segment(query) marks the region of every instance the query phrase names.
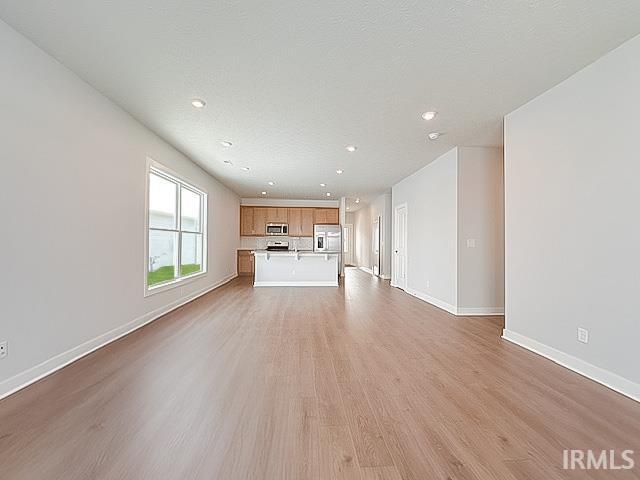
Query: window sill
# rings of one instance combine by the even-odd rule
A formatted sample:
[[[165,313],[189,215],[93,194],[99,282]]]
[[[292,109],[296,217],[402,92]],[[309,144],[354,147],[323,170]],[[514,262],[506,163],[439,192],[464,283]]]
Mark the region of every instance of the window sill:
[[[163,283],[153,287],[146,287],[144,297],[148,297],[158,293],[164,292],[170,290],[172,290],[177,287],[192,283],[197,280],[207,275],[207,271],[201,271],[169,282]]]

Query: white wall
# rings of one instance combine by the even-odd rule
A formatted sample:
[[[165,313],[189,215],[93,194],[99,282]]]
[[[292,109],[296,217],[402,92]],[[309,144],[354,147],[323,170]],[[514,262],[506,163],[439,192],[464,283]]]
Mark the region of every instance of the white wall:
[[[353,217],[354,230],[355,252],[354,261],[356,265],[368,268],[372,268],[373,258],[373,244],[372,240],[373,228],[373,223],[377,217],[381,217],[381,238],[380,253],[382,260],[381,275],[385,278],[390,278],[391,272],[391,250],[392,244],[391,240],[392,232],[391,222],[392,218],[392,208],[391,193],[380,195],[367,204],[352,213]]]
[[[459,314],[469,309],[479,309],[496,313],[502,312],[504,307],[504,229],[503,150],[498,148],[466,147],[458,147],[458,305]]]
[[[339,208],[341,201],[339,200],[320,200],[298,199],[273,199],[266,197],[262,197],[260,198],[240,198],[240,204],[247,206],[259,206],[294,207],[307,207],[330,208]]]
[[[392,229],[391,225],[392,215],[392,208],[391,193],[378,196],[370,203],[370,231],[376,218],[381,217],[381,222],[380,226],[381,230],[381,243],[380,247],[381,263],[381,275],[386,278],[390,278],[391,272],[391,239]]]
[[[636,37],[506,117],[505,123],[506,307],[506,334],[515,333],[530,346],[532,341],[549,356],[564,358],[564,363],[587,372],[593,377],[640,399],[640,249],[640,189],[638,185],[640,166],[638,148],[640,92],[640,37]],[[579,326],[590,330],[589,344],[578,343],[576,330]]]
[[[354,238],[354,261],[357,267],[362,267],[371,268],[371,252],[372,248],[371,231],[371,210],[370,205],[363,206],[354,213],[354,229],[355,233]]]
[[[502,160],[502,149],[478,147],[456,147],[393,187],[392,203],[394,207],[407,203],[407,291],[454,314],[502,314],[504,304],[503,187]]]
[[[457,149],[454,148],[412,175],[393,186],[392,192],[393,208],[406,203],[408,228],[407,237],[407,291],[436,301],[455,310],[457,302]]]
[[[73,74],[5,24],[0,21],[0,56],[4,65],[0,81],[0,153],[2,160],[2,187],[0,191],[0,215],[2,222],[3,271],[1,289],[0,338],[9,342],[9,356],[0,362],[0,396],[145,321],[199,292],[235,275],[239,202],[238,197]],[[166,292],[144,298],[144,238],[146,163],[147,155],[209,192],[209,226],[223,226],[209,235],[208,273],[205,277]]]

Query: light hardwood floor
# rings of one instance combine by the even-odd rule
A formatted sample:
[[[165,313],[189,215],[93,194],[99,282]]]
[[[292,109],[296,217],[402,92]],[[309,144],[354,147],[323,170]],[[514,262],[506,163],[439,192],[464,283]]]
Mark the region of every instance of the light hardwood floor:
[[[221,479],[321,479],[491,479],[638,478],[639,471],[561,471],[563,448],[635,449],[640,464],[640,404],[501,339],[501,317],[454,317],[356,269],[349,269],[344,286],[337,288],[252,288],[247,278],[238,279],[0,402],[0,479],[51,480],[98,479]]]

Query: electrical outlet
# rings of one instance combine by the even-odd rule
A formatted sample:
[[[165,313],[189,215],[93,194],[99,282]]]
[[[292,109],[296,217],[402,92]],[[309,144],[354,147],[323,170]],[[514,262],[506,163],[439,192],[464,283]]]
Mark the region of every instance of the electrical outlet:
[[[577,340],[582,343],[588,343],[589,339],[589,334],[588,330],[584,328],[578,327],[577,330]]]
[[[8,343],[7,341],[3,341],[1,342],[0,343],[0,359],[2,359],[8,356]]]

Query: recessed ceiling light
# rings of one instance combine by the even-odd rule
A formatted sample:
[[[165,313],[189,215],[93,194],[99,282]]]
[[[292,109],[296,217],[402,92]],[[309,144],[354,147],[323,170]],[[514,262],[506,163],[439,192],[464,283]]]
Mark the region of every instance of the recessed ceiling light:
[[[245,171],[249,171],[250,169],[250,167],[242,167],[242,170]]]
[[[343,170],[341,169],[337,169],[336,172],[338,175],[342,174],[343,172]]]
[[[321,188],[322,187],[326,187],[326,184],[324,183],[320,183]]]
[[[228,148],[232,146],[233,145],[232,142],[226,141],[219,141],[220,145],[226,148]]]
[[[270,181],[269,180],[268,185],[272,186],[276,184],[274,183],[276,182]]]
[[[428,121],[434,119],[437,114],[437,112],[433,111],[427,111],[422,114],[422,117],[423,119]]]
[[[191,102],[192,106],[199,109],[205,107],[206,103],[204,100],[198,98],[194,98]]]
[[[356,204],[360,203],[360,199],[358,198],[356,198],[355,203],[358,203]]]
[[[428,134],[428,138],[431,140],[436,140],[440,137],[441,133],[437,132],[432,132]]]
[[[347,205],[346,210],[350,210],[350,206],[349,208]]]
[[[261,193],[262,195],[266,195],[268,193],[266,191],[262,191]]]
[[[326,194],[327,197],[330,197],[331,195],[330,191],[329,193],[328,191]]]
[[[357,149],[357,147],[353,145],[349,145],[345,147],[347,151],[352,153],[356,151]]]

